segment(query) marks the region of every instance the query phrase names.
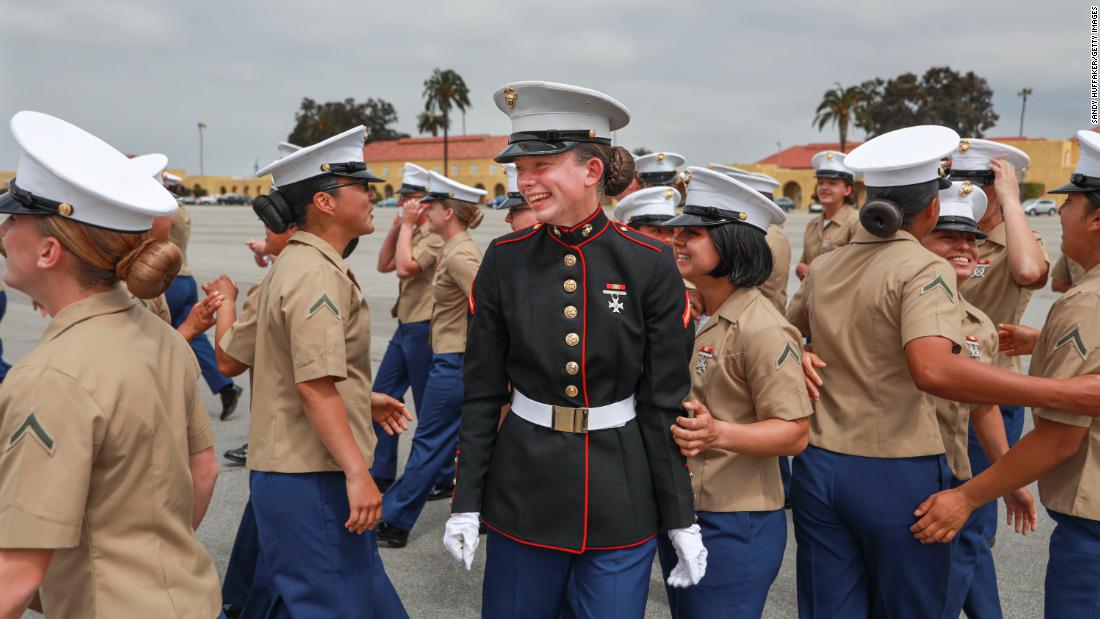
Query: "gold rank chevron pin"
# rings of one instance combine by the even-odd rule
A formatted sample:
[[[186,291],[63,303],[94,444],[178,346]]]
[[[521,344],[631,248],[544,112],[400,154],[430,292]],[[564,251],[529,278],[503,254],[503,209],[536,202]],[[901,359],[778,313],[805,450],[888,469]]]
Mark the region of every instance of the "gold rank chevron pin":
[[[921,289],[921,296],[940,287],[948,297],[954,302],[954,294],[948,285],[942,277],[938,275],[935,279]]]
[[[323,308],[328,308],[337,319],[342,319],[342,317],[339,310],[331,300],[327,294],[322,294],[320,298],[311,306],[308,313],[308,317],[310,318]]]
[[[1087,357],[1088,350],[1079,330],[1079,326],[1075,325],[1072,329],[1060,338],[1055,345],[1055,351],[1065,346],[1072,344],[1075,349],[1083,359]]]
[[[27,418],[13,434],[9,442],[7,449],[12,449],[25,435],[30,434],[46,451],[50,457],[54,454],[56,445],[55,441],[44,428],[37,417],[35,408],[31,407]]]
[[[780,368],[788,359],[795,359],[797,363],[799,356],[794,347],[789,342],[788,341],[783,351],[776,362],[776,369]]]

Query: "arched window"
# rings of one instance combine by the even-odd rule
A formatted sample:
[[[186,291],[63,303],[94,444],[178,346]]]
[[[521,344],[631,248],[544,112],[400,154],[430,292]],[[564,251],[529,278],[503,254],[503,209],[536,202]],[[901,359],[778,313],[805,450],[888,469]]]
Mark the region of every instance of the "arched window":
[[[502,197],[505,193],[505,188],[503,184],[497,183],[494,187],[494,197]]]
[[[387,199],[393,197],[394,193],[394,190],[391,184],[386,184],[384,190],[384,194]]]
[[[221,186],[220,189],[220,193],[223,194],[227,193],[227,189],[226,186]]]
[[[480,183],[475,184],[475,188],[479,189],[484,191],[485,189],[484,185]]]
[[[783,186],[783,195],[791,199],[796,209],[801,208],[802,192],[801,186],[796,181],[790,181]]]

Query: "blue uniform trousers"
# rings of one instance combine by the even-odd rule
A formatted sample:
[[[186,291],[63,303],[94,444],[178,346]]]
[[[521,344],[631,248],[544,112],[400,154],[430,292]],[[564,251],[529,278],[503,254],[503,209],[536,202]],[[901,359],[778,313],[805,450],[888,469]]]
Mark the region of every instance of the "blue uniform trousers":
[[[791,469],[790,458],[786,456],[782,456],[778,458],[781,476],[781,480],[783,485],[784,495],[789,501],[790,491]]]
[[[417,425],[413,438],[410,454],[402,474],[387,491],[383,498],[383,521],[404,530],[411,530],[421,512],[445,462],[454,460],[461,417],[464,391],[463,378],[463,355],[458,353],[434,354],[423,400],[423,408],[418,411]]]
[[[404,402],[406,392],[411,388],[415,411],[418,416],[422,408],[423,396],[432,362],[432,353],[430,343],[430,320],[412,323],[400,323],[388,344],[374,381],[373,391],[386,394]],[[392,480],[396,477],[397,464],[398,436],[390,436],[376,423],[374,427],[377,440],[371,474],[375,479]],[[448,459],[448,463],[440,473],[438,483],[449,485],[453,476],[453,461]]]
[[[647,603],[649,579],[656,547],[656,539],[623,549],[591,551],[577,554],[524,544],[490,530],[486,542],[486,562],[483,586],[482,618],[558,619],[564,611],[583,619],[634,619],[643,617]]]
[[[259,553],[254,582],[244,607],[243,617],[247,619],[280,619],[287,618],[332,619],[409,617],[385,571],[378,552],[374,533],[354,534],[343,528],[349,514],[345,476],[339,472],[326,472],[293,474],[252,471],[250,475],[251,502],[259,541]]]
[[[978,541],[976,560],[963,608],[970,619],[999,619],[1002,615],[995,567],[991,550],[998,526],[998,510],[997,501],[992,501],[974,511],[968,521],[968,525],[973,522],[971,533]],[[1000,406],[1009,446],[1014,446],[1022,435],[1025,413],[1024,407],[1014,406]],[[971,426],[969,430],[968,453],[973,475],[976,476],[988,468],[990,464]]]
[[[949,575],[958,539],[948,544],[920,544],[909,530],[916,521],[913,512],[929,495],[951,487],[952,475],[944,455],[889,459],[845,455],[811,446],[793,460],[791,500],[797,545],[797,587],[800,618],[912,617],[917,618],[941,617],[946,607]]]
[[[698,512],[697,516],[707,554],[707,572],[699,584],[686,588],[666,587],[672,618],[677,619],[708,618],[739,619],[757,619],[762,615],[770,587],[781,567],[787,532],[785,512],[781,510],[758,512]],[[666,534],[658,537],[658,552],[665,581],[678,560],[675,551]]]
[[[988,540],[983,534],[979,519],[975,517],[976,512],[972,512],[957,535],[958,545],[953,558],[949,583],[947,609],[944,616],[954,619],[962,613],[965,601],[971,591],[979,559],[984,552],[987,556],[989,552]],[[988,617],[1002,617],[999,600],[994,596],[995,604],[981,609],[980,614],[967,614],[972,619],[984,619]],[[956,478],[952,485],[956,487],[964,483]],[[996,597],[996,583],[994,582],[994,594]]]
[[[227,567],[222,589],[223,604],[243,609],[253,582],[259,550],[259,541],[250,497],[244,508]]]
[[[177,276],[165,293],[173,327],[178,328],[187,317],[193,307],[198,301],[198,289],[194,278],[190,276]],[[232,380],[223,375],[218,368],[214,351],[207,336],[203,333],[197,335],[190,343],[199,363],[202,374],[212,392],[217,393],[233,384]]]
[[[0,340],[0,382],[2,382],[6,376],[7,372],[11,369],[12,366],[3,360],[3,347],[2,340]],[[7,299],[6,296],[6,291],[0,291],[0,320],[2,320],[6,312]]]
[[[1045,582],[1045,618],[1100,619],[1100,521],[1068,515],[1047,509],[1048,514],[1057,523],[1050,537],[1049,554]]]

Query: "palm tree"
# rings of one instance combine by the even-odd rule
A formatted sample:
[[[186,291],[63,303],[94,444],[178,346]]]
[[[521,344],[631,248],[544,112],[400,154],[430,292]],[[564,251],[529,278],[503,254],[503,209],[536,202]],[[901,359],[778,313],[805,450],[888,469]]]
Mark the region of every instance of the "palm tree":
[[[836,87],[826,91],[822,100],[816,110],[816,114],[812,124],[820,131],[827,125],[834,124],[838,125],[840,150],[845,153],[849,123],[860,113],[860,109],[866,98],[863,89],[858,86],[843,87],[839,82],[835,82]]]
[[[453,107],[464,113],[470,105],[468,89],[462,77],[451,69],[443,70],[436,68],[431,77],[424,81],[425,113],[419,117],[420,127],[433,126],[435,130],[428,129],[435,135],[439,128],[443,129],[444,141],[444,176],[448,175],[449,171],[448,152],[449,113]],[[438,116],[438,121],[432,118]]]
[[[441,115],[428,111],[418,114],[418,124],[417,129],[420,134],[429,133],[434,137],[438,136],[439,131],[443,129],[443,118]]]

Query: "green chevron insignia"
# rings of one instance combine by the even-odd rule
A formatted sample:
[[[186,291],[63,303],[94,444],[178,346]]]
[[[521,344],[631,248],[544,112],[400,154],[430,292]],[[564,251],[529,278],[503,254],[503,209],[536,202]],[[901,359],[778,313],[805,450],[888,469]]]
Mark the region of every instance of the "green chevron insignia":
[[[54,455],[55,442],[38,420],[35,409],[32,407],[28,416],[21,426],[13,433],[8,445],[8,449],[13,448],[20,440],[25,435],[29,434],[35,438],[45,449],[50,456]]]
[[[792,358],[798,361],[799,355],[793,346],[788,342],[776,363],[776,369],[780,368],[785,363],[788,358]]]
[[[342,317],[338,309],[331,300],[327,294],[322,294],[320,298],[311,306],[308,313],[308,317],[311,317],[323,308],[328,308],[336,318],[341,319]]]
[[[1078,326],[1074,326],[1071,330],[1061,337],[1055,344],[1055,351],[1071,343],[1083,359],[1087,357],[1087,348],[1080,333]]]
[[[954,294],[949,286],[941,276],[937,276],[935,279],[921,289],[921,295],[927,293],[936,289],[937,287],[942,289],[953,302],[954,300]]]

